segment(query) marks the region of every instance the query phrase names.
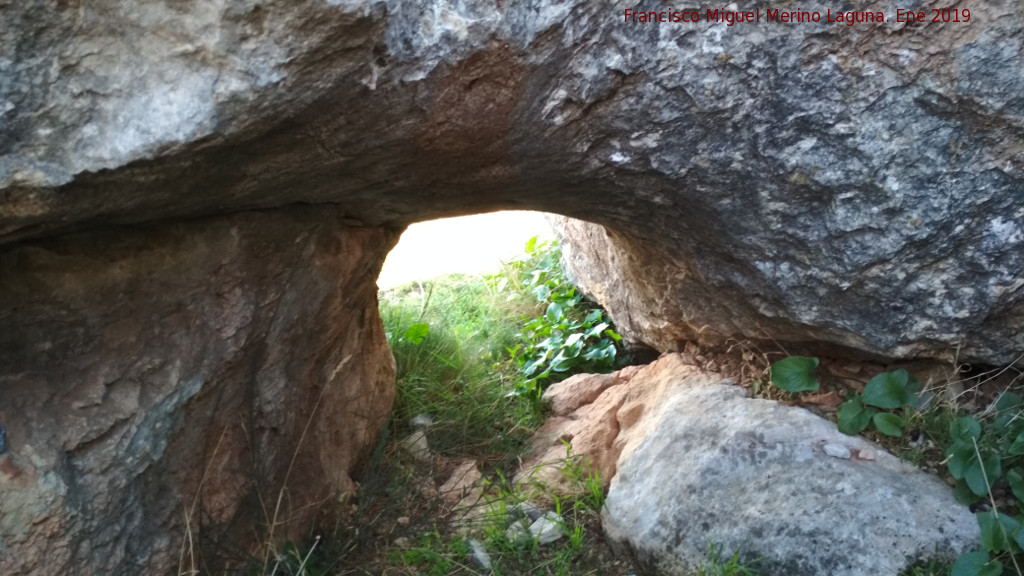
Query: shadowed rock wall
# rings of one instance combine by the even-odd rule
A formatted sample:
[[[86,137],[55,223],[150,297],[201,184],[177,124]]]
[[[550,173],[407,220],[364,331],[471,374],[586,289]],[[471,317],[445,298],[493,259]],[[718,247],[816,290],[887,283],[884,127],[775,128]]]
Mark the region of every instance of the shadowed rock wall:
[[[197,566],[212,574],[229,551],[271,539],[267,526],[275,522],[275,538],[303,536],[316,515],[356,489],[348,475],[364,457],[391,407],[395,367],[377,316],[374,278],[396,235],[379,229],[351,229],[340,226],[333,208],[280,210],[67,236],[0,251],[0,424],[7,429],[7,454],[0,457],[0,566],[2,574],[161,574],[176,568],[189,530],[195,549],[182,568]]]
[[[613,317],[641,338],[665,350],[697,332],[718,338],[762,336],[839,344],[891,356],[946,356],[959,347],[961,359],[1004,363],[1024,348],[1024,182],[1024,80],[1021,42],[1024,18],[1014,0],[973,5],[968,22],[911,24],[896,21],[896,1],[870,4],[889,21],[848,26],[826,20],[827,3],[812,2],[799,8],[822,13],[821,23],[708,23],[655,24],[624,21],[624,8],[666,10],[666,5],[530,0],[327,2],[60,2],[56,11],[40,0],[5,8],[3,72],[11,81],[0,85],[5,134],[0,149],[0,244],[112,222],[138,222],[297,203],[336,203],[353,225],[402,225],[421,219],[503,208],[531,208],[564,214],[607,226],[615,240],[578,253],[622,252],[617,275],[656,300],[650,307],[608,300]],[[748,0],[737,5],[744,11],[764,7]]]

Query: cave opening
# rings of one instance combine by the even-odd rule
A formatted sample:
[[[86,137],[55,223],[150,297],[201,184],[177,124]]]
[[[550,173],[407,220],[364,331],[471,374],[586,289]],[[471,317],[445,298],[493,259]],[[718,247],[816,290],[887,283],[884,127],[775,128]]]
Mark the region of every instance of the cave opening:
[[[614,556],[604,541],[598,513],[606,491],[605,480],[564,442],[559,459],[568,473],[566,485],[579,491],[578,497],[568,497],[529,465],[550,412],[540,397],[546,388],[575,374],[611,372],[632,362],[606,311],[582,295],[566,274],[557,234],[547,213],[507,211],[422,222],[409,226],[385,261],[378,282],[379,313],[396,366],[394,406],[367,464],[354,476],[360,488],[352,502],[353,530],[338,538],[353,548],[345,559],[346,567],[385,571],[402,564],[427,564],[439,570],[453,560],[464,561],[465,534],[477,534],[479,554],[470,549],[470,562],[483,569],[489,549],[496,567],[534,569],[544,566],[604,568]],[[539,531],[545,521],[536,514],[558,519],[547,529],[575,533],[576,540],[564,538],[548,546],[507,532],[513,527]],[[535,558],[510,559],[496,549],[504,543]]]

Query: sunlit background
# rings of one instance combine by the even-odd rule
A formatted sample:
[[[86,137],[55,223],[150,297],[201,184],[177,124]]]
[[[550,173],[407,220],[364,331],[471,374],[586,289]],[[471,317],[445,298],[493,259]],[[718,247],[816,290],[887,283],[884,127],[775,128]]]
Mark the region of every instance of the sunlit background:
[[[448,274],[489,274],[497,272],[502,261],[507,261],[523,254],[525,244],[534,235],[543,240],[553,239],[554,235],[543,213],[523,211],[504,211],[486,214],[430,221],[411,225],[402,236],[398,244],[387,257],[378,281],[378,287],[383,290],[418,280],[425,280]]]

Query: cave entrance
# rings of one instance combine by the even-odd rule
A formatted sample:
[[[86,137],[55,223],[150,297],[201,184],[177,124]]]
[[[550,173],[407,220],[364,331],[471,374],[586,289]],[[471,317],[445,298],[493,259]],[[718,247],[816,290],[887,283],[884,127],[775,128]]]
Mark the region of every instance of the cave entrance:
[[[353,569],[383,574],[404,564],[431,564],[432,573],[456,573],[456,563],[470,563],[483,570],[493,564],[504,573],[597,573],[612,555],[603,537],[598,516],[605,493],[599,477],[582,458],[561,449],[566,476],[540,479],[531,461],[547,414],[539,398],[542,389],[577,372],[611,372],[627,360],[606,311],[581,296],[562,267],[560,246],[545,214],[534,212],[497,212],[481,215],[423,222],[409,227],[385,262],[378,282],[381,321],[396,363],[396,396],[389,424],[385,427],[371,461],[359,477],[358,517],[364,520],[360,534],[383,535],[365,543],[347,559]],[[477,539],[471,550],[465,549],[466,533]],[[511,549],[529,553],[518,559],[505,553]],[[623,574],[635,570],[623,565]]]
[[[549,378],[534,381],[548,366],[540,362],[535,374],[523,375],[524,366],[548,351],[537,348],[541,337],[526,327],[531,319],[544,318],[551,300],[562,298],[575,289],[566,281],[554,232],[544,212],[502,211],[421,222],[410,226],[387,257],[378,280],[380,317],[396,364],[396,397],[390,430],[392,440],[409,437],[405,448],[437,458],[505,460],[498,466],[504,474],[525,440],[520,432],[537,427],[536,397]],[[544,324],[549,337],[572,323],[563,321],[567,314],[578,320],[580,313],[565,305],[560,317]]]

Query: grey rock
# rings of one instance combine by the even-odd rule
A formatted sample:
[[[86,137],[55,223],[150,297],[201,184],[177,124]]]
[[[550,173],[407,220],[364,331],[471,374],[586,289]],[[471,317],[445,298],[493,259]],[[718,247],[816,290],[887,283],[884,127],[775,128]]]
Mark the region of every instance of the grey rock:
[[[423,430],[416,430],[401,441],[401,445],[404,450],[416,459],[425,462],[430,461],[432,457],[427,437]]]
[[[844,446],[844,445],[836,443],[827,443],[822,446],[823,452],[833,457],[843,459],[850,459],[852,455],[849,449]]]
[[[898,573],[916,559],[938,554],[950,558],[978,547],[978,527],[971,512],[954,500],[951,489],[934,476],[924,473],[876,448],[863,438],[843,436],[831,423],[803,409],[745,397],[742,388],[712,385],[678,389],[647,419],[648,435],[623,453],[602,516],[607,535],[671,575],[684,574],[704,560],[710,544],[729,555],[738,549],[744,559],[760,558],[757,572],[765,576],[872,576]],[[821,450],[822,443],[849,447],[851,455],[872,452],[872,459],[832,457]]]
[[[352,476],[368,455],[394,398],[394,362],[377,317],[376,289],[352,275],[373,270],[396,234],[342,226],[337,212],[329,207],[296,208],[70,235],[40,243],[0,249],[0,414],[7,432],[7,453],[0,457],[0,574],[11,576],[46,574],[176,574],[180,563],[203,565],[214,575],[224,557],[205,531],[240,545],[255,537],[251,505],[261,501],[272,510],[280,493],[275,538],[293,539],[305,533],[326,499],[335,502],[357,493]]]
[[[475,539],[471,539],[467,541],[470,546],[470,559],[475,566],[486,572],[490,572],[492,569],[492,561],[483,543]]]
[[[542,545],[549,544],[554,542],[565,536],[564,525],[564,520],[554,512],[549,511],[532,523],[529,528],[530,535]]]
[[[529,519],[532,522],[537,520],[543,516],[544,512],[541,508],[529,501],[523,501],[516,505],[516,511],[524,517]]]
[[[825,22],[800,24],[624,23],[622,8],[583,0],[512,2],[488,0],[339,0],[296,7],[286,0],[246,0],[200,9],[181,2],[145,5],[119,0],[99,0],[58,10],[42,0],[5,5],[0,54],[0,245],[93,227],[301,204],[338,204],[351,224],[399,228],[414,220],[513,207],[555,212],[596,223],[586,244],[572,231],[574,273],[605,303],[621,330],[666,352],[688,339],[760,338],[839,345],[891,356],[946,356],[958,349],[960,361],[1009,362],[1024,346],[1024,247],[1022,49],[1023,17],[1015,0],[996,0],[973,6],[971,23],[912,27],[895,21],[896,0],[879,2],[889,21],[848,27]],[[835,4],[813,0],[799,8],[823,13]],[[761,5],[744,0],[739,11]]]
[[[520,521],[514,521],[506,530],[506,536],[509,541],[514,544],[523,544],[533,539],[527,526]]]
[[[410,420],[411,426],[416,429],[424,429],[429,427],[435,423],[433,417],[428,414],[419,414]]]

